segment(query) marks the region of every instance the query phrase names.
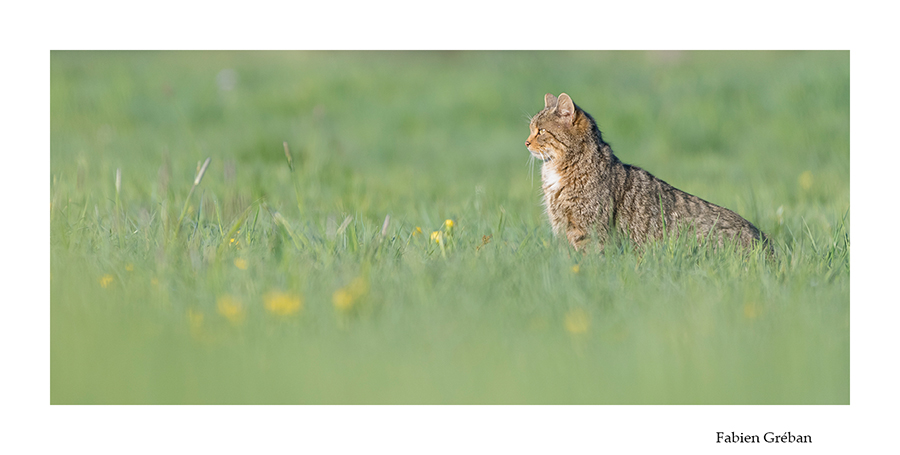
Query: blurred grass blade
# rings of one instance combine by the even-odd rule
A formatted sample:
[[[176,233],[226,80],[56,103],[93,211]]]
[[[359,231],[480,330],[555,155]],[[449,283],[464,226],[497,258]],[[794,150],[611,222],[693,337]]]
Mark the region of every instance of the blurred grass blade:
[[[293,172],[294,171],[294,167],[291,153],[290,152],[288,144],[286,141],[283,142],[284,152],[287,160],[291,171]]]
[[[381,237],[382,239],[386,236],[390,221],[390,215],[386,215],[385,219],[384,220],[381,232]]]
[[[240,228],[246,221],[253,206],[250,205],[240,214],[222,240],[219,247],[220,252],[229,245],[232,239],[233,239]]]
[[[298,250],[302,250],[301,242],[300,238],[296,235],[289,225],[286,219],[277,211],[273,211],[267,204],[263,203],[263,204],[266,209],[270,214],[277,225],[281,227],[288,235],[291,239],[295,246]]]
[[[211,160],[211,157],[208,157],[198,171],[198,173],[194,180],[194,182],[185,200],[185,203],[176,225],[175,232],[173,236],[177,238],[179,232],[185,215],[186,214],[190,199],[197,186],[199,185],[204,175]]]
[[[204,175],[211,160],[211,157],[208,157],[203,164],[198,173],[194,181],[194,186],[195,186],[199,185]]]
[[[353,220],[353,216],[352,215],[348,215],[341,224],[338,228],[335,234],[336,237],[341,235],[349,225],[352,220]]]
[[[121,174],[121,168],[117,168],[115,178],[115,188],[116,192],[115,199],[115,222],[118,245],[120,249],[124,248],[124,242],[122,234],[121,208],[120,203]]]

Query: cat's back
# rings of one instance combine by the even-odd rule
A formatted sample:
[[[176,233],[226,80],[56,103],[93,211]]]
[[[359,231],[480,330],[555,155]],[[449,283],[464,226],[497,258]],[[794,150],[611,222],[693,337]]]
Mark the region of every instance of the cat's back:
[[[764,234],[750,222],[733,211],[676,188],[648,171],[638,166],[621,163],[619,175],[619,196],[616,200],[614,212],[616,216],[615,224],[622,230],[629,232],[634,240],[641,243],[653,237],[658,237],[664,231],[674,232],[684,228],[695,230],[698,237],[707,237],[712,230],[721,244],[725,238],[738,238],[741,246],[750,247],[755,242],[768,240]]]

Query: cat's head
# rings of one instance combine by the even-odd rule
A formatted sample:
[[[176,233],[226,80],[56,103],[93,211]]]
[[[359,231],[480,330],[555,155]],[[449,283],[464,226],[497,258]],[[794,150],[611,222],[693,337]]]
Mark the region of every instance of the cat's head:
[[[592,118],[576,106],[569,95],[562,93],[558,98],[552,94],[548,93],[544,97],[545,107],[531,119],[529,127],[531,132],[526,141],[526,146],[533,156],[543,161],[559,160],[565,158],[566,152],[572,148],[571,146],[579,143],[583,143],[585,135],[590,134],[595,127]]]

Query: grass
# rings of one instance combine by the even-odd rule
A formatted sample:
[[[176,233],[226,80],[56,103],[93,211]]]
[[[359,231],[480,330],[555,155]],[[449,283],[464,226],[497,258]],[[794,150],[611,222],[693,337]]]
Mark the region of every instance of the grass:
[[[628,52],[254,52],[52,52],[51,57],[51,403],[691,403],[702,404],[849,403],[849,54],[845,52],[632,53]],[[711,250],[673,237],[640,249],[624,240],[612,241],[603,253],[578,254],[551,234],[540,204],[540,189],[524,148],[528,116],[541,109],[545,92],[566,92],[595,118],[621,160],[641,166],[679,188],[739,212],[769,235],[776,249],[775,260],[725,249]],[[205,158],[212,157],[202,181],[196,182]]]

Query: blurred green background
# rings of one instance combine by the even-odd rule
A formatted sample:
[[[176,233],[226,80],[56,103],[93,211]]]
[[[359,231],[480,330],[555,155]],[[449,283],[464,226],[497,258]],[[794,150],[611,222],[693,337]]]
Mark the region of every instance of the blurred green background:
[[[799,403],[849,404],[849,52],[51,52],[51,353],[51,403]],[[540,202],[539,163],[532,163],[524,146],[529,116],[541,110],[546,92],[565,92],[594,117],[620,160],[640,166],[677,187],[742,214],[771,237],[778,253],[774,260],[709,249],[674,239],[639,248],[616,241],[601,254],[580,255],[552,236]],[[200,184],[190,193],[201,161],[213,158]]]

